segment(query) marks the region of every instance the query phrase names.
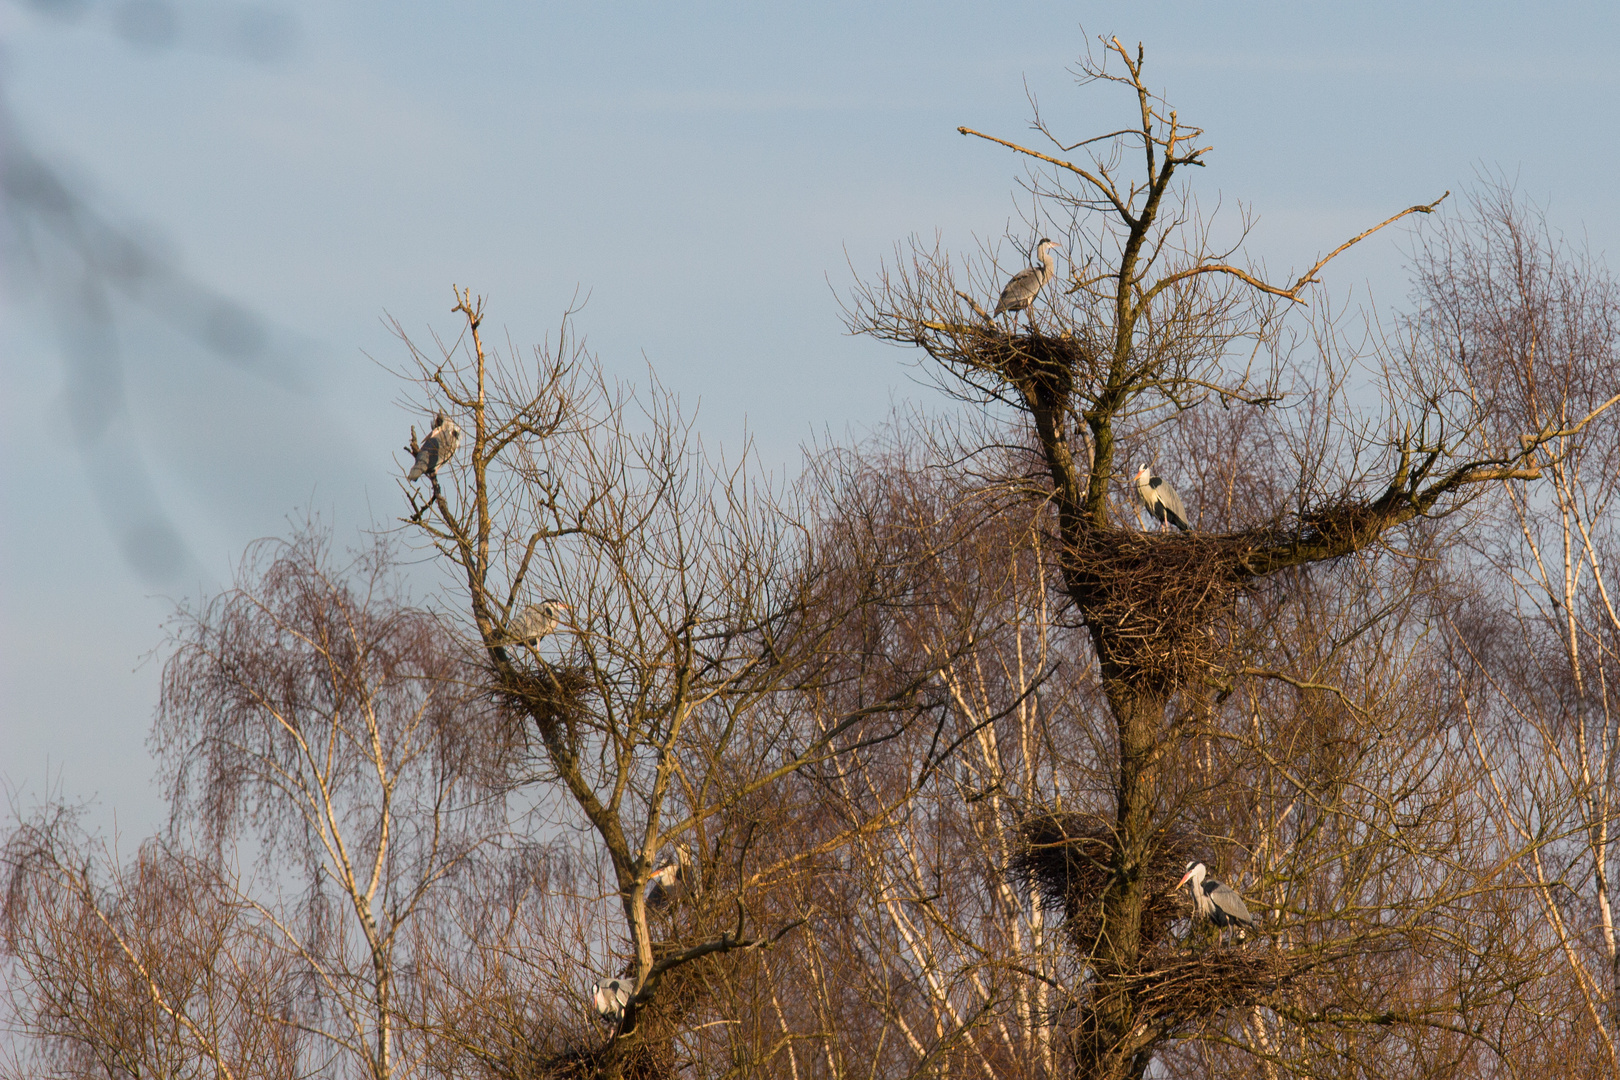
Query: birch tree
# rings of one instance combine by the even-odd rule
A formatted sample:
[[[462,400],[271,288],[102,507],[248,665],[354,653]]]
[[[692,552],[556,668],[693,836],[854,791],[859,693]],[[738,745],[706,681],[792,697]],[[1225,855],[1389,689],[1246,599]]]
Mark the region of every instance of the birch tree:
[[[504,816],[484,798],[476,766],[486,729],[444,628],[433,615],[404,603],[386,546],[362,553],[348,568],[337,565],[323,536],[308,533],[293,540],[263,544],[247,558],[237,588],[182,614],[165,672],[156,743],[167,768],[177,832],[223,862],[242,849],[259,852],[259,870],[230,886],[234,901],[305,979],[311,1012],[296,1022],[334,1054],[375,1080],[414,1072],[401,1053],[404,1034],[399,1003],[410,925],[471,850],[505,828]]]
[[[1604,269],[1562,242],[1507,189],[1495,189],[1475,200],[1465,226],[1454,227],[1425,246],[1423,296],[1426,332],[1457,350],[1470,394],[1495,403],[1507,429],[1548,434],[1535,450],[1542,480],[1506,490],[1499,517],[1474,542],[1479,595],[1452,619],[1473,749],[1486,773],[1483,803],[1515,856],[1512,880],[1532,900],[1524,914],[1549,956],[1547,1035],[1597,1072],[1620,1070],[1620,962],[1615,925],[1616,826],[1620,803],[1620,730],[1615,697],[1620,619],[1617,614],[1615,495],[1620,494],[1620,441],[1612,424],[1580,422],[1620,394],[1620,296]]]

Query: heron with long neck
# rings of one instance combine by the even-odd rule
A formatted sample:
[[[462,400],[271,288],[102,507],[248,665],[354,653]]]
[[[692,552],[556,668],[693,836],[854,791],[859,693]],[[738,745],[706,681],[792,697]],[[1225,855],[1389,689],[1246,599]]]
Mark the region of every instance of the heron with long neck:
[[[1135,489],[1140,501],[1147,510],[1160,524],[1160,531],[1172,524],[1182,531],[1191,531],[1186,510],[1178,494],[1168,481],[1153,473],[1147,464],[1143,464],[1135,477]]]
[[[627,978],[612,978],[599,981],[595,988],[592,1001],[595,1012],[600,1019],[611,1024],[620,1024],[631,996],[631,984]]]
[[[1188,864],[1186,872],[1177,884],[1176,889],[1189,882],[1197,913],[1223,931],[1228,926],[1255,928],[1259,923],[1249,912],[1243,900],[1235,890],[1215,879],[1207,877],[1207,868],[1201,861]]]
[[[565,614],[571,610],[570,606],[558,600],[548,599],[539,604],[527,604],[513,624],[514,638],[532,648],[537,648],[541,639],[556,630]]]
[[[1004,287],[993,314],[998,315],[1004,312],[1017,312],[1029,309],[1043,287],[1055,277],[1056,267],[1052,251],[1059,246],[1055,241],[1044,238],[1038,242],[1035,254],[1037,265],[1025,269],[1014,275]]]

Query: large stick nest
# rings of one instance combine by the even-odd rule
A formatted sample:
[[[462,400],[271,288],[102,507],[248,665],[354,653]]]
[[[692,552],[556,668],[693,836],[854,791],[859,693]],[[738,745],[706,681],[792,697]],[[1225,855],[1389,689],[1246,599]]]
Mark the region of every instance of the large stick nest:
[[[1275,994],[1307,965],[1307,959],[1253,943],[1211,947],[1195,953],[1146,958],[1140,971],[1115,980],[1127,988],[1139,1011],[1172,1028],[1223,1009],[1257,1004]]]
[[[1193,533],[1159,536],[1132,529],[1091,529],[1081,543],[1065,551],[1065,569],[1086,623],[1097,631],[1108,663],[1159,684],[1179,682],[1212,664],[1214,638],[1206,630],[1250,577],[1244,562],[1258,544],[1274,539],[1269,532],[1228,535]],[[1088,371],[1096,362],[1097,350],[1080,338],[1033,333],[1009,334],[988,326],[952,335],[955,347],[945,359],[993,374],[1006,381],[1038,409],[1066,411],[1077,373]]]
[[[726,966],[733,963],[734,954],[710,954],[665,972],[650,1003],[635,1008],[626,1020],[627,1032],[622,1042],[617,1031],[599,1043],[570,1046],[537,1063],[534,1074],[547,1080],[587,1080],[597,1075],[616,1042],[623,1076],[628,1080],[668,1080],[678,1073],[674,1038],[712,996],[714,980],[721,977]],[[655,942],[652,947],[656,962],[701,942],[688,934],[681,939]],[[631,976],[634,969],[633,964],[621,974]]]
[[[1045,906],[1063,909],[1065,930],[1083,955],[1094,955],[1103,926],[1103,898],[1109,884],[1122,872],[1114,830],[1106,820],[1095,815],[1073,812],[1051,812],[1028,817],[1018,825],[1018,850],[1010,867],[1016,881],[1036,895]],[[1163,833],[1147,864],[1134,869],[1144,882],[1140,940],[1144,952],[1167,940],[1171,923],[1190,914],[1190,899],[1175,889],[1193,847],[1193,838],[1182,831]]]
[[[1229,608],[1249,578],[1243,564],[1254,543],[1252,536],[1185,533],[1167,536],[1121,529],[1092,529],[1080,544],[1064,552],[1069,581],[1078,585],[1080,613],[1100,641],[1104,662],[1155,683],[1180,684],[1216,665],[1218,640],[1211,626]]]
[[[1097,352],[1080,339],[1067,335],[1052,336],[1036,333],[1011,335],[995,332],[974,338],[971,348],[962,353],[959,362],[996,373],[1032,400],[1061,401],[1073,389],[1074,371],[1090,368]]]
[[[543,664],[533,670],[510,668],[495,672],[496,694],[506,710],[523,721],[532,721],[544,735],[560,725],[568,731],[570,743],[577,741],[576,726],[584,711],[584,702],[592,684],[590,671],[582,666]]]
[[[612,1045],[611,1041],[599,1045],[572,1048],[538,1064],[533,1075],[544,1080],[593,1080],[598,1076]],[[625,1080],[670,1080],[676,1073],[674,1057],[667,1046],[639,1043],[621,1050],[620,1066]]]
[[[1261,1002],[1321,958],[1284,952],[1253,940],[1230,945],[1218,944],[1195,951],[1184,950],[1169,933],[1173,922],[1194,916],[1190,894],[1175,887],[1198,840],[1184,829],[1162,832],[1147,863],[1136,870],[1143,884],[1138,965],[1135,970],[1110,972],[1088,987],[1093,1001],[1098,993],[1125,992],[1140,1015],[1172,1028],[1222,1009]],[[1106,819],[1090,814],[1054,811],[1032,816],[1018,824],[1018,850],[1011,868],[1015,880],[1047,906],[1063,910],[1065,931],[1083,958],[1096,957],[1104,930],[1102,904],[1107,887],[1121,871],[1115,834]],[[1085,1031],[1092,1009],[1080,1006],[1080,1031]]]

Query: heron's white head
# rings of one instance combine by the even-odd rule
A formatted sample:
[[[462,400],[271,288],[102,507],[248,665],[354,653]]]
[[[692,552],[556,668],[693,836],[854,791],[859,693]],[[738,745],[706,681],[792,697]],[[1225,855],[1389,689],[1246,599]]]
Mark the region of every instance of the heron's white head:
[[[1135,481],[1139,484],[1147,483],[1151,478],[1151,470],[1148,464],[1144,463],[1140,467],[1138,472],[1135,477]]]
[[[1201,883],[1206,875],[1206,866],[1201,862],[1193,862],[1188,864],[1185,875],[1177,882],[1176,888],[1180,887],[1190,879],[1194,882],[1195,889]]]

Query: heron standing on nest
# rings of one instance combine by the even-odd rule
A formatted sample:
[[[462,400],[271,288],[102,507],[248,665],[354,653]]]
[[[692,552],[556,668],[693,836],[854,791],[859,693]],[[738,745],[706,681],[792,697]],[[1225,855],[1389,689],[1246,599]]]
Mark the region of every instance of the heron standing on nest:
[[[1139,499],[1150,515],[1160,522],[1160,531],[1169,523],[1184,531],[1191,531],[1185,508],[1179,496],[1169,482],[1152,472],[1148,464],[1143,464],[1135,477],[1135,489]]]
[[[1051,251],[1059,246],[1055,241],[1044,238],[1038,242],[1035,254],[1037,265],[1025,269],[1014,275],[1004,287],[993,314],[1024,311],[1030,308],[1042,288],[1054,278],[1056,269]]]
[[[1228,886],[1212,878],[1206,877],[1207,871],[1203,862],[1189,863],[1186,872],[1176,886],[1191,882],[1191,889],[1198,915],[1208,920],[1222,931],[1229,926],[1254,929],[1259,922],[1251,915],[1239,894]]]
[[[593,993],[593,1007],[598,1017],[603,1021],[614,1024],[620,1023],[631,996],[631,988],[628,979],[612,978],[599,981]]]

